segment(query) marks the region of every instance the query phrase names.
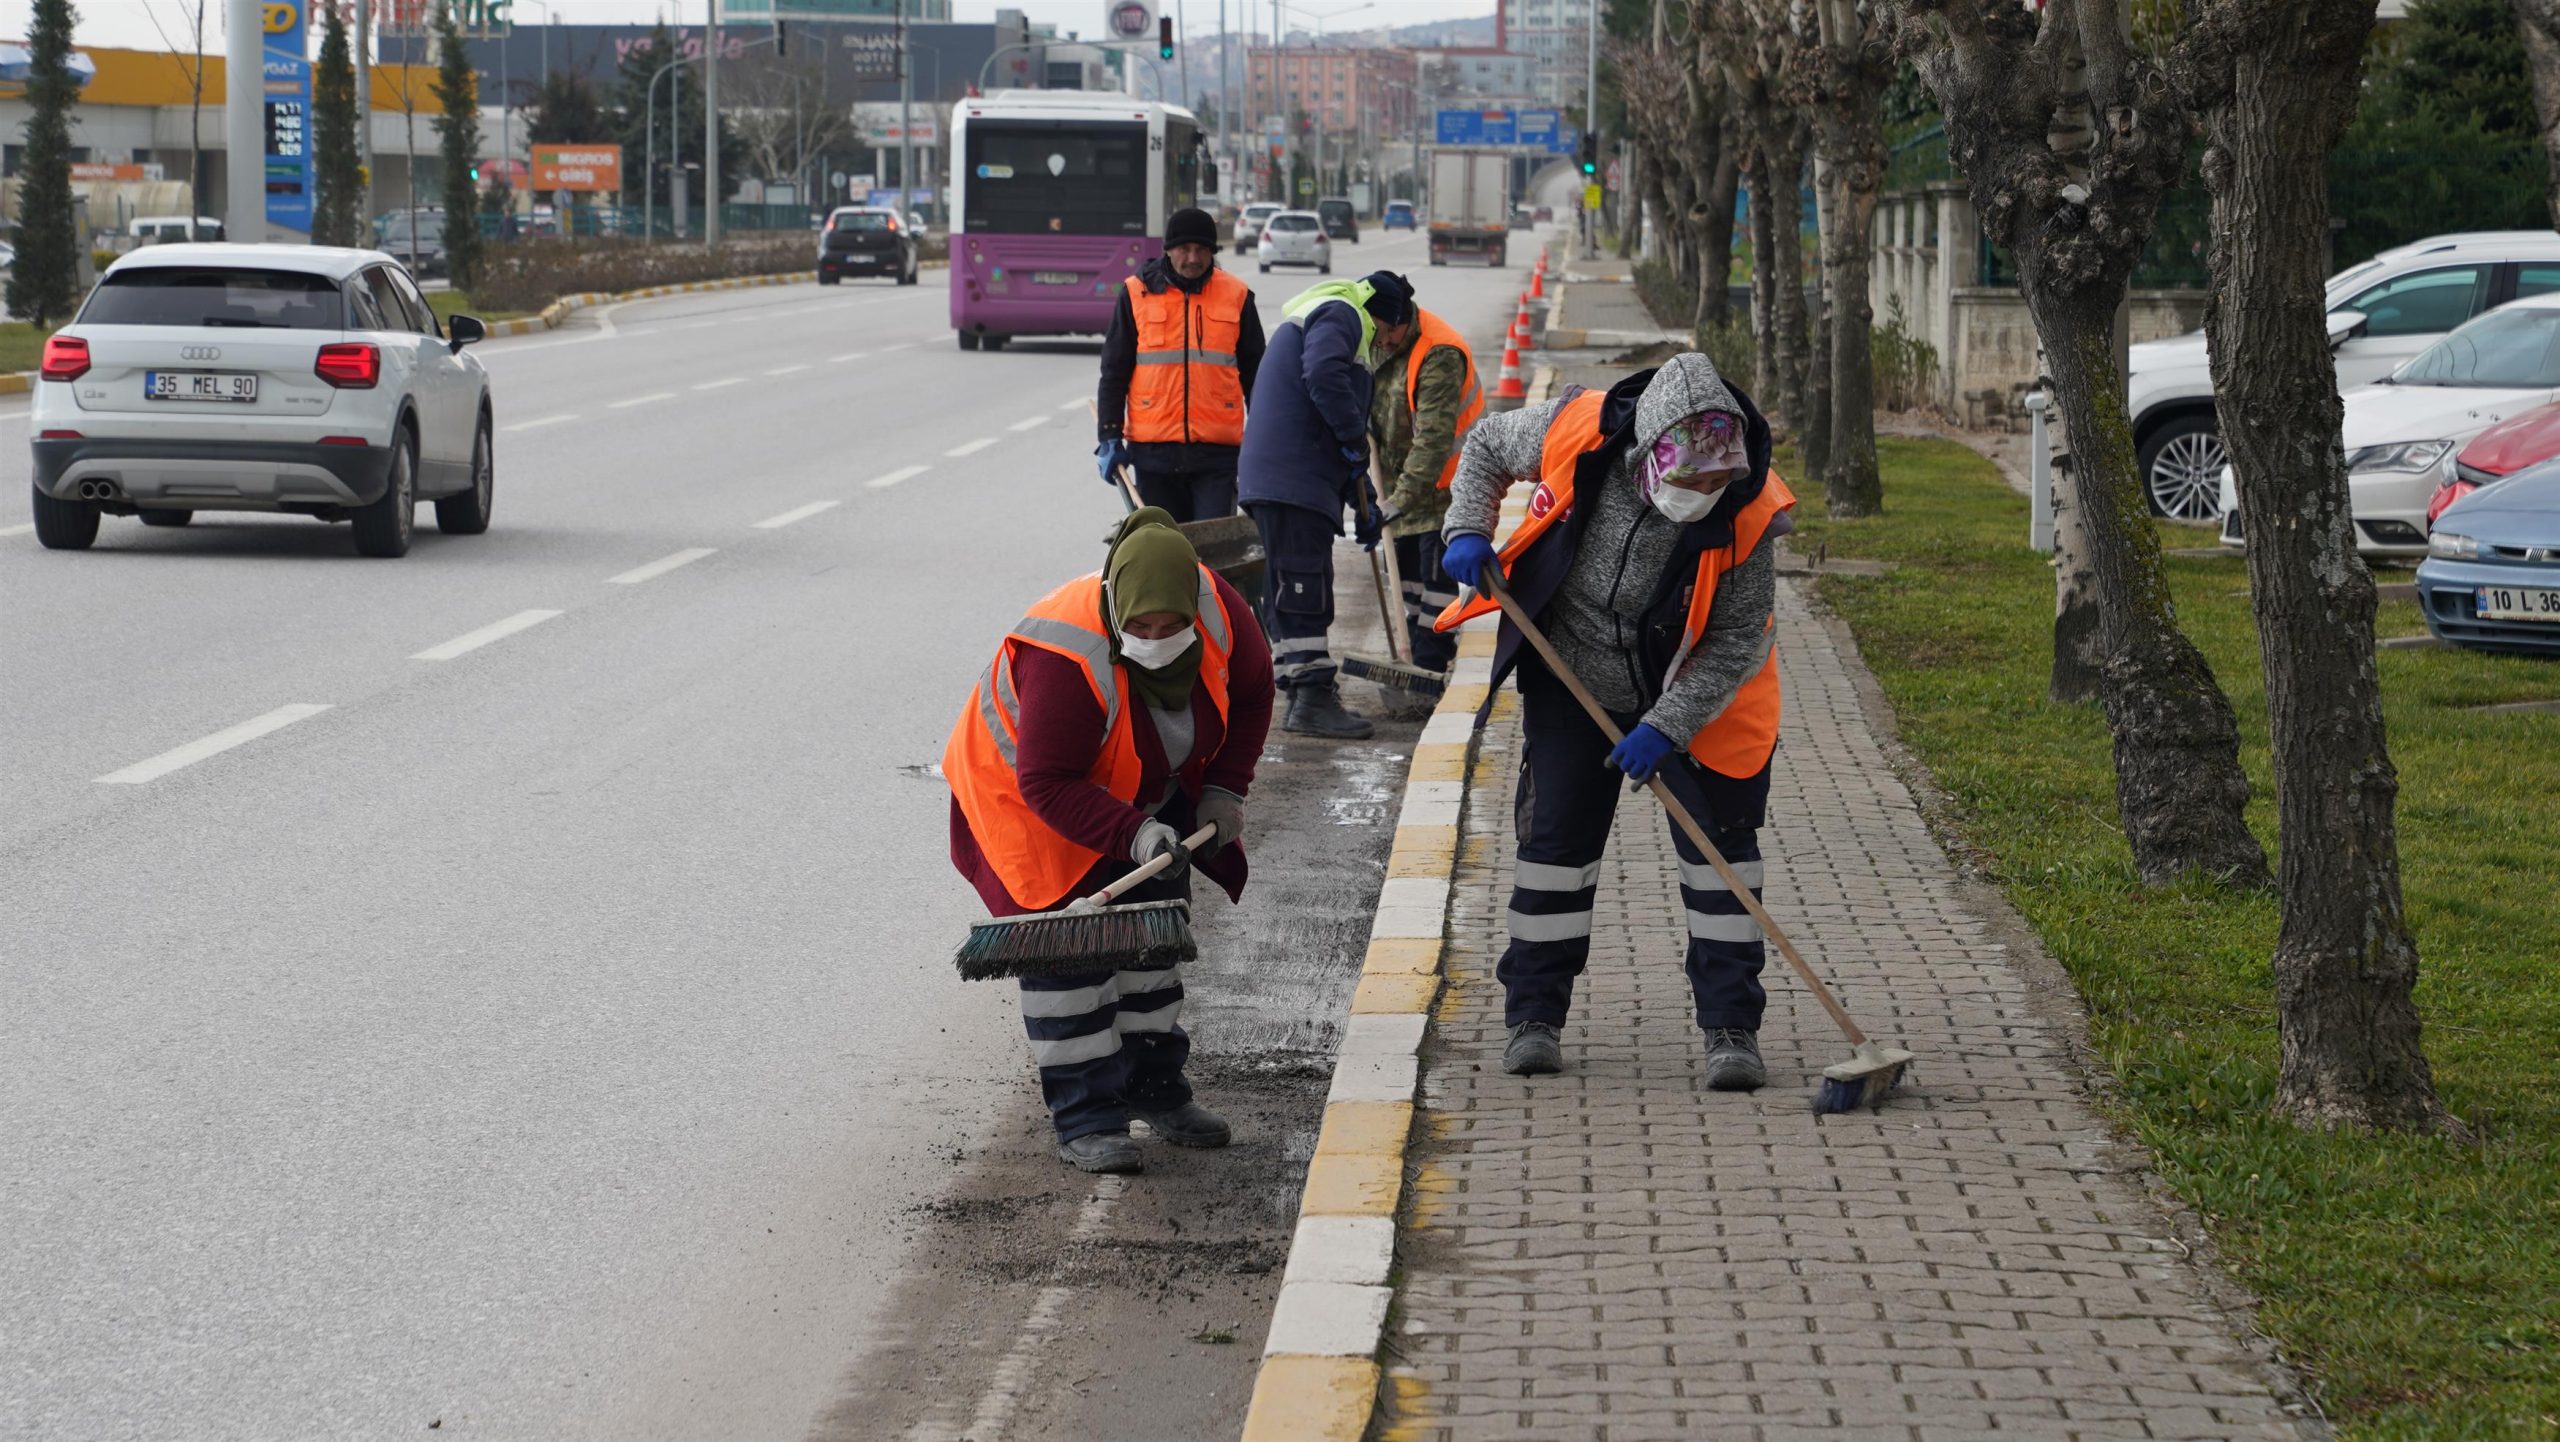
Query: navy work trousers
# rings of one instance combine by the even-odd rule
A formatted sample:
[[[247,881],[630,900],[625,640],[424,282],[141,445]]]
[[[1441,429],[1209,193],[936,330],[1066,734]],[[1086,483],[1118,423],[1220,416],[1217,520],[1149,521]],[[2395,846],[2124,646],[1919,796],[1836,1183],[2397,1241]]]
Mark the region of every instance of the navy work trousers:
[[[1282,691],[1333,684],[1338,669],[1327,645],[1334,605],[1333,547],[1338,534],[1338,521],[1312,510],[1281,503],[1249,503],[1246,508],[1258,528],[1266,554],[1266,578],[1261,615],[1273,652],[1275,681]]]
[[[1575,979],[1583,973],[1590,953],[1593,908],[1605,845],[1626,778],[1606,764],[1612,744],[1577,701],[1535,656],[1525,656],[1519,668],[1524,745],[1515,806],[1517,855],[1508,919],[1510,942],[1496,969],[1506,993],[1506,1025],[1539,1022],[1560,1026],[1568,1019]],[[1761,930],[1686,835],[1667,816],[1677,851],[1686,924],[1685,963],[1700,1028],[1758,1029],[1766,1002],[1760,979],[1765,951]],[[1764,873],[1756,826],[1700,815],[1711,841],[1758,897]],[[1642,718],[1613,716],[1623,731]],[[1692,764],[1676,754],[1665,766]]]
[[[1191,1100],[1193,1094],[1183,1074],[1191,1043],[1178,1022],[1184,995],[1178,967],[1019,979],[1026,1033],[1059,1141],[1087,1135],[1127,1131],[1133,1106],[1146,1111],[1170,1111]],[[1121,902],[1189,900],[1189,875],[1175,879],[1155,878],[1123,895]]]
[[[1178,523],[1219,518],[1236,514],[1236,472],[1179,472],[1133,467],[1141,504],[1166,509]]]
[[[1432,626],[1438,616],[1456,597],[1455,584],[1442,568],[1443,540],[1435,531],[1395,538],[1393,542],[1402,586],[1402,603],[1414,664],[1430,670],[1445,671],[1453,664],[1456,650],[1456,635],[1437,633]]]

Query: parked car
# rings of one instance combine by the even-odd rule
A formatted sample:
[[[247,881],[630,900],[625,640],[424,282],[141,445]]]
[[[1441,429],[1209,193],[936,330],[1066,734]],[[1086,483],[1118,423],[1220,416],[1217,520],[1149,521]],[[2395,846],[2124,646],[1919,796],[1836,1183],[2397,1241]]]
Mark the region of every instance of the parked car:
[[[2457,502],[2441,515],[2415,579],[2422,614],[2431,633],[2449,643],[2478,649],[2560,654],[2560,462],[2543,462]]]
[[[1514,205],[1511,215],[1510,224],[1511,228],[1525,231],[1536,225],[1536,213],[1532,207],[1524,204]]]
[[[1554,212],[1552,207],[1544,206],[1535,207],[1533,214],[1534,221],[1540,223],[1551,223],[1554,219]]]
[[[2350,311],[2333,330],[2337,379],[2342,392],[2379,379],[2458,325],[2509,300],[2560,290],[2560,235],[2550,231],[2451,233],[2386,251],[2329,279],[2324,295],[2333,318]],[[2140,470],[2153,513],[2181,520],[2202,521],[2215,515],[2215,483],[2228,459],[2215,416],[2206,339],[2199,332],[2132,346],[2129,369],[2129,402]]]
[[[378,248],[404,263],[415,276],[432,279],[446,274],[448,267],[444,238],[446,212],[441,208],[422,208],[391,212],[375,219],[375,234]]]
[[[2474,491],[2560,455],[2560,403],[2530,410],[2501,421],[2468,442],[2441,467],[2426,511],[2430,526],[2448,507]]]
[[[1235,223],[1234,232],[1236,253],[1243,256],[1258,244],[1262,228],[1272,216],[1286,208],[1278,203],[1260,202],[1246,206]]]
[[[893,277],[898,285],[914,285],[919,277],[918,231],[889,207],[841,207],[830,214],[817,254],[817,281],[822,285],[836,285],[847,275]]]
[[[475,535],[488,529],[493,501],[492,407],[487,372],[464,348],[487,334],[479,319],[458,314],[441,326],[409,273],[385,253],[332,246],[178,244],[145,247],[111,264],[71,322],[47,340],[31,403],[34,530],[45,548],[76,551],[92,545],[104,515],[136,516],[148,526],[185,526],[200,509],[277,512],[351,521],[357,551],[392,558],[409,550],[416,501],[434,499],[439,531]]]
[[[1398,229],[1419,230],[1419,225],[1417,212],[1413,202],[1402,200],[1388,201],[1380,223],[1382,230]]]
[[[1271,217],[1261,230],[1259,241],[1259,265],[1262,273],[1269,273],[1275,265],[1309,265],[1328,275],[1331,270],[1330,240],[1317,213],[1310,211],[1282,211]]]
[[[1357,214],[1350,200],[1342,197],[1319,198],[1314,212],[1320,217],[1323,230],[1328,239],[1343,240],[1358,244]]]
[[[222,221],[201,216],[194,218],[194,235],[188,235],[189,219],[184,215],[173,216],[138,216],[129,223],[126,232],[134,247],[156,244],[188,241],[221,242],[225,237]]]
[[[2497,422],[2560,400],[2560,291],[2520,300],[2460,326],[2380,381],[2347,393],[2341,434],[2349,475],[2351,510],[2360,550],[2369,557],[2428,555],[2428,509],[2444,463]],[[2223,541],[2238,546],[2246,536],[2228,467],[2222,483]]]

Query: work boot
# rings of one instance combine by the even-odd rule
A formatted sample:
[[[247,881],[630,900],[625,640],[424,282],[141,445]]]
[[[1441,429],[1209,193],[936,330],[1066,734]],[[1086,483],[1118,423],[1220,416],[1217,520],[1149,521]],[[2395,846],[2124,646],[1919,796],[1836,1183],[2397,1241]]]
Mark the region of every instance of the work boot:
[[[1374,734],[1370,721],[1343,707],[1337,683],[1329,680],[1321,683],[1303,684],[1292,690],[1283,726],[1285,731],[1333,739],[1367,739]]]
[[[1503,1060],[1504,1071],[1514,1075],[1547,1075],[1559,1073],[1563,1067],[1558,1028],[1543,1022],[1527,1022],[1511,1028]]]
[[[1146,1122],[1159,1137],[1176,1146],[1199,1148],[1218,1148],[1227,1146],[1232,1138],[1228,1121],[1194,1101],[1187,1101],[1170,1111],[1158,1112],[1132,1107],[1138,1118]]]
[[[1739,1028],[1712,1028],[1707,1031],[1706,1082],[1711,1089],[1723,1091],[1753,1091],[1767,1083],[1767,1073],[1757,1045],[1756,1031]]]
[[[1143,1170],[1143,1156],[1133,1139],[1125,1131],[1089,1134],[1059,1143],[1056,1149],[1058,1157],[1081,1171],[1089,1173],[1136,1173]]]

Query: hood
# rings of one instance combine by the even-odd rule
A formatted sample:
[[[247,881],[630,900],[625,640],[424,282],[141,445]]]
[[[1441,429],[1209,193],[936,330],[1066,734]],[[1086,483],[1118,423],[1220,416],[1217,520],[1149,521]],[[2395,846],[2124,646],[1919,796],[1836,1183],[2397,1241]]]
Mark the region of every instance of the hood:
[[[2350,453],[2364,446],[2411,441],[2444,440],[2463,442],[2509,416],[2545,405],[2552,399],[2547,389],[2482,389],[2379,383],[2358,388],[2344,396],[2343,447]]]
[[[1687,352],[1673,356],[1652,373],[1636,403],[1631,441],[1638,456],[1648,454],[1662,434],[1683,419],[1709,410],[1730,414],[1747,429],[1748,415],[1735,393],[1721,378],[1709,357],[1699,352]]]
[[[2528,469],[2497,484],[2476,490],[2447,509],[2435,522],[2435,530],[2455,532],[2498,545],[2560,547],[2560,464],[2545,464]]]
[[[2134,375],[2154,370],[2182,367],[2209,367],[2208,341],[2203,331],[2131,345],[2128,352],[2128,373]]]
[[[2504,476],[2560,455],[2560,404],[2542,406],[2510,416],[2487,429],[2462,449],[2459,463],[2496,476]]]

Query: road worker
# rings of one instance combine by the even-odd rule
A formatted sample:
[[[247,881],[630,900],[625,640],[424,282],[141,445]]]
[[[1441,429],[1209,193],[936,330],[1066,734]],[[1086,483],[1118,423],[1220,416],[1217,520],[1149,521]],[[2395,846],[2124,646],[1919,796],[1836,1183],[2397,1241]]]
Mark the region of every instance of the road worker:
[[[1794,496],[1769,466],[1770,429],[1747,397],[1693,352],[1598,391],[1573,388],[1561,398],[1481,420],[1466,440],[1443,529],[1445,570],[1460,585],[1475,586],[1498,563],[1515,598],[1626,735],[1615,747],[1506,619],[1495,656],[1495,685],[1517,668],[1525,745],[1518,784],[1516,869],[1508,916],[1509,942],[1496,971],[1506,993],[1506,1071],[1529,1076],[1562,1069],[1561,1029],[1589,953],[1596,883],[1622,777],[1637,784],[1659,773],[1757,896],[1762,872],[1760,846],[1781,702],[1774,646],[1775,544],[1789,529]],[[1706,1047],[1703,1079],[1715,1089],[1753,1090],[1767,1078],[1756,1040],[1764,1006],[1762,933],[1687,836],[1674,827],[1686,920],[1685,965]],[[1497,558],[1492,541],[1501,500],[1514,481],[1536,481],[1524,521]],[[1443,612],[1443,630],[1496,607],[1480,596]]]
[[[1416,322],[1412,288],[1401,276],[1381,270],[1357,281],[1323,281],[1287,302],[1256,381],[1250,422],[1239,458],[1239,496],[1262,537],[1267,563],[1263,616],[1273,646],[1278,684],[1290,696],[1282,727],[1293,733],[1358,740],[1373,734],[1372,723],[1343,706],[1327,637],[1333,615],[1333,547],[1347,506],[1355,517],[1355,532],[1364,547],[1377,545],[1384,516],[1368,492],[1368,446],[1373,362],[1382,349],[1406,345]]]
[[[1244,596],[1202,564],[1166,511],[1150,507],[1129,514],[1113,536],[1102,571],[1072,580],[1038,601],[1006,636],[957,722],[942,761],[952,791],[951,858],[995,916],[1055,910],[1169,851],[1175,867],[1121,896],[1123,903],[1188,899],[1192,863],[1235,899],[1246,883],[1245,804],[1275,698],[1268,646]],[[1178,1023],[1184,992],[1178,968],[1021,979],[1025,1025],[1063,1160],[1086,1172],[1139,1172],[1144,1160],[1128,1129],[1133,1116],[1174,1146],[1225,1147],[1230,1125],[1194,1100],[1183,1072],[1191,1043]],[[1218,831],[1194,857],[1181,839],[1212,823]]]
[[[1237,455],[1245,433],[1246,407],[1266,345],[1254,298],[1246,283],[1217,267],[1218,236],[1215,219],[1198,208],[1175,211],[1166,224],[1164,254],[1124,281],[1104,343],[1096,408],[1098,427],[1097,465],[1105,483],[1117,485],[1114,470],[1125,463],[1133,469],[1142,504],[1163,508],[1181,523],[1235,514]]]
[[[1401,601],[1414,664],[1445,672],[1454,658],[1455,639],[1434,629],[1438,614],[1457,597],[1441,566],[1440,530],[1448,505],[1448,491],[1459,465],[1459,443],[1484,412],[1484,398],[1472,353],[1456,329],[1426,308],[1416,307],[1416,327],[1397,349],[1379,348],[1370,428],[1385,489],[1381,501],[1403,591]]]

